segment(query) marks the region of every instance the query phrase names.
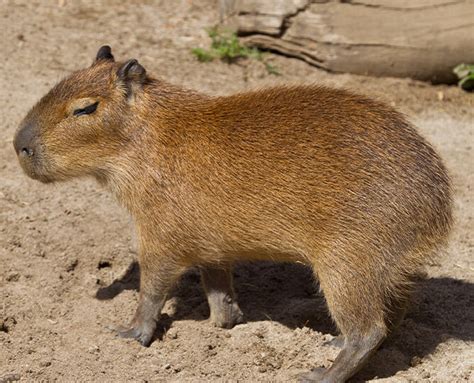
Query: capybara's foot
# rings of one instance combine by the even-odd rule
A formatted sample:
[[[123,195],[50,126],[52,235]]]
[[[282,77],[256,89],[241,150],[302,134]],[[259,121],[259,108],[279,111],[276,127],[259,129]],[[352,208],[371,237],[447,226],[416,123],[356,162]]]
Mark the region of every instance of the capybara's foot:
[[[211,309],[211,314],[210,321],[217,327],[229,329],[238,324],[244,322],[244,317],[242,312],[237,302],[228,296],[221,300],[218,305],[216,302]]]
[[[156,327],[156,323],[154,320],[153,323],[149,323],[143,322],[135,325],[128,328],[122,326],[117,329],[118,335],[123,338],[132,338],[137,340],[141,344],[146,347],[150,346]]]
[[[384,339],[386,335],[386,328],[374,325],[370,330],[362,332],[354,330],[345,336],[345,340],[342,348],[332,365],[329,369],[317,368],[302,377],[300,381],[305,382],[344,383],[358,371],[375,351]]]
[[[229,267],[225,268],[201,267],[201,279],[206,293],[210,308],[210,320],[216,327],[227,328],[231,328],[235,325],[244,321],[244,317],[238,305],[236,297],[233,288],[232,271]]]
[[[166,295],[162,293],[151,293],[145,289],[144,285],[147,275],[142,272],[141,279],[142,286],[141,288],[139,302],[133,319],[129,327],[122,327],[118,329],[118,336],[125,338],[132,338],[136,340],[146,347],[150,346],[160,315],[160,313],[164,303]],[[162,289],[165,291],[168,289]]]

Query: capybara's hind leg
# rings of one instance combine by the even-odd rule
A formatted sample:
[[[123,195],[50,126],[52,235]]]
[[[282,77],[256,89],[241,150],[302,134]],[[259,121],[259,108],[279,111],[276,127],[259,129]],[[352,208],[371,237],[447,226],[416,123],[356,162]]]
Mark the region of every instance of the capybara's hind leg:
[[[233,280],[231,268],[206,267],[201,267],[201,280],[206,293],[210,309],[210,320],[215,326],[225,328],[232,328],[234,325],[243,321],[243,315],[238,305],[233,287]]]
[[[388,333],[384,318],[384,309],[382,281],[376,281],[371,276],[370,264],[361,264],[353,261],[348,257],[344,259],[345,254],[338,254],[339,261],[343,260],[338,267],[323,264],[315,269],[331,315],[340,330],[343,341],[342,349],[332,365],[329,369],[319,368],[301,377],[303,382],[314,382],[337,383],[344,382],[359,370],[383,341]]]
[[[355,333],[347,335],[342,349],[332,365],[329,369],[321,368],[317,368],[301,377],[301,382],[307,382],[339,383],[344,382],[356,373],[365,363],[383,341],[385,337],[386,331],[384,328],[374,327],[366,333]]]
[[[398,299],[387,309],[388,313],[386,322],[387,328],[387,341],[392,339],[393,334],[397,331],[405,317],[409,303],[409,299],[408,294]],[[342,348],[344,345],[344,336],[341,334],[331,340],[324,343],[326,345],[338,348]]]

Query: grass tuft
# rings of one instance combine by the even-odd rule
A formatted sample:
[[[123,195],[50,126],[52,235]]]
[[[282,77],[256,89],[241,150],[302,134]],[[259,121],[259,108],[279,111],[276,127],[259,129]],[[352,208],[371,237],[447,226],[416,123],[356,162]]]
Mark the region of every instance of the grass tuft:
[[[254,47],[248,47],[241,44],[237,36],[234,32],[224,30],[220,30],[216,27],[212,27],[206,31],[211,39],[211,45],[209,49],[199,48],[195,48],[191,51],[200,62],[209,62],[218,59],[230,64],[235,62],[240,59],[254,59],[263,62],[268,73],[274,75],[280,75],[278,69],[273,65],[265,61],[265,53]]]
[[[461,64],[452,69],[459,79],[458,85],[463,89],[467,91],[474,91],[474,64]]]

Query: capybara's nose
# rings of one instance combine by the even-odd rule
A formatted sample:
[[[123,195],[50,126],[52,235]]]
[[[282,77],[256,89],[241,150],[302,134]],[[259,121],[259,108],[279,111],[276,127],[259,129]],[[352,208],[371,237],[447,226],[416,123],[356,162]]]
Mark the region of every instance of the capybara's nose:
[[[34,141],[35,135],[33,127],[30,125],[25,125],[18,131],[15,137],[13,142],[15,150],[18,156],[25,157],[32,157],[35,152],[35,145]]]

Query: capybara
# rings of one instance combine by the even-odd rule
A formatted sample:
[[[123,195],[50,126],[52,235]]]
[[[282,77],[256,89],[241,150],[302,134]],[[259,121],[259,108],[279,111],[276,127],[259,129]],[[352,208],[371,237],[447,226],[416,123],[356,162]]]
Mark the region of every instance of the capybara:
[[[116,63],[109,46],[102,46],[91,67],[75,72],[60,82],[30,110],[16,133],[14,146],[22,167],[30,177],[46,183],[82,176],[92,176],[108,189],[133,216],[139,240],[139,261],[141,273],[139,305],[130,326],[119,330],[121,336],[135,338],[145,346],[151,342],[167,294],[175,281],[189,266],[199,267],[210,307],[211,319],[217,326],[230,327],[243,319],[232,285],[232,266],[237,260],[301,261],[312,268],[327,302],[330,314],[341,333],[342,349],[330,369],[315,369],[301,378],[305,381],[343,382],[353,375],[377,348],[403,314],[416,273],[426,260],[446,239],[451,223],[451,188],[446,170],[438,155],[401,114],[385,104],[347,91],[318,86],[282,86],[225,96],[213,97],[172,85],[150,76],[136,59]]]

